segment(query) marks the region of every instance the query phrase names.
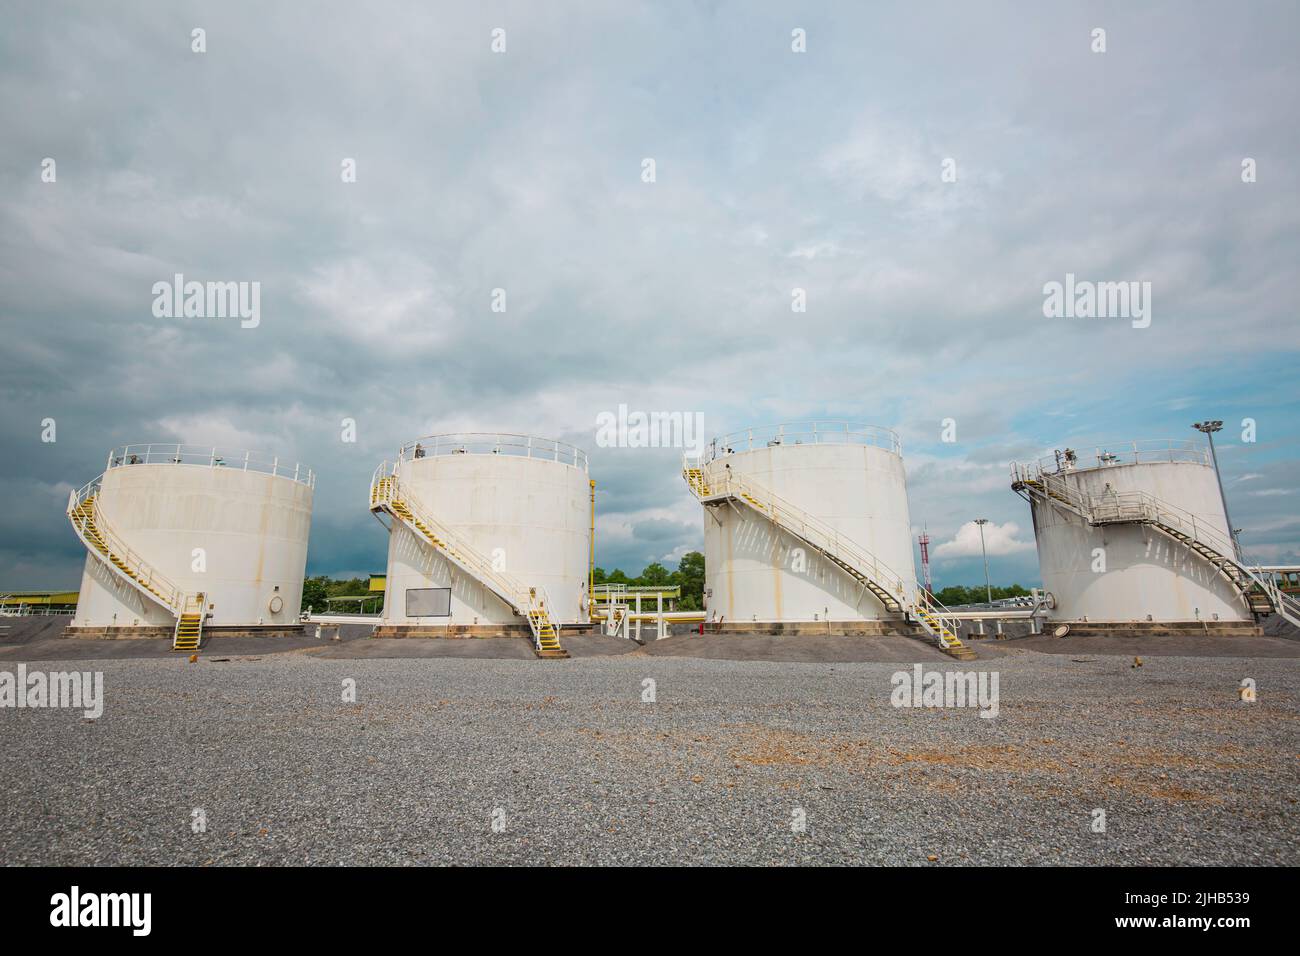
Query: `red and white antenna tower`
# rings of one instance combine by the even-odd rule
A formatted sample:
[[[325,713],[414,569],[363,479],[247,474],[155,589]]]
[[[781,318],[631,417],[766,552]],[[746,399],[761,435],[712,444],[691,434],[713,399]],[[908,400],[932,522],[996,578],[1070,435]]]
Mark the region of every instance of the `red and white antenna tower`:
[[[924,585],[927,592],[933,593],[928,549],[930,537],[925,529],[918,537],[920,547],[921,563]]]

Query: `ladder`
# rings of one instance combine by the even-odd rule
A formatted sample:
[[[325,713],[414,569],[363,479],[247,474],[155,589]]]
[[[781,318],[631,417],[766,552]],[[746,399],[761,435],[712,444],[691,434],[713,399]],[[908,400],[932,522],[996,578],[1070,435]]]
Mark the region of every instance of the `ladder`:
[[[1272,575],[1261,570],[1259,564],[1248,559],[1231,538],[1224,535],[1214,524],[1143,491],[1110,492],[1097,495],[1083,494],[1060,474],[1046,471],[1039,465],[1012,465],[1012,488],[1028,500],[1040,500],[1080,518],[1092,526],[1131,524],[1148,526],[1186,547],[1232,584],[1252,614],[1258,616],[1276,613],[1295,626],[1300,626],[1300,602],[1280,589]]]
[[[543,602],[537,602],[527,612],[531,629],[534,634],[536,656],[546,659],[561,659],[569,656],[559,642],[557,627],[551,620]]]
[[[176,618],[173,634],[173,650],[196,650],[201,640],[205,596],[201,593],[186,595],[140,555],[127,545],[106,521],[98,502],[103,474],[82,488],[70,493],[67,513],[74,530],[89,552],[105,564],[112,572],[146,597],[164,608]]]
[[[535,656],[545,659],[562,659],[570,656],[560,643],[558,625],[551,616],[549,596],[543,586],[523,586],[511,576],[494,568],[491,562],[449,527],[439,522],[400,481],[394,464],[385,461],[375,471],[370,488],[370,511],[387,513],[416,533],[421,540],[448,559],[458,568],[483,584],[529,624]]]
[[[962,659],[974,658],[974,652],[958,638],[959,620],[923,588],[909,598],[902,578],[869,552],[821,520],[775,494],[751,477],[731,468],[706,473],[702,459],[683,456],[683,477],[695,497],[706,506],[727,502],[737,502],[751,509],[776,526],[807,544],[872,594],[887,612],[903,614],[906,619],[919,625],[935,646],[952,656]]]
[[[177,619],[173,637],[173,650],[182,651],[197,651],[201,645],[204,614],[202,608],[203,595],[196,595],[197,610],[188,600],[185,609]]]

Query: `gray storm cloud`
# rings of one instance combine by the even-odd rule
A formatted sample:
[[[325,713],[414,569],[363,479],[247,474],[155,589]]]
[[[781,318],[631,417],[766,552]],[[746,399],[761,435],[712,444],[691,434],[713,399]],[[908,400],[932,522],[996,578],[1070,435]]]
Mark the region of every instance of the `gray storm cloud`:
[[[1299,223],[1294,5],[839,5],[707,4],[274,5],[41,3],[11,18],[0,40],[0,317],[3,321],[0,587],[74,585],[82,553],[61,514],[68,489],[95,476],[109,446],[140,441],[235,442],[308,462],[319,474],[309,567],[313,574],[378,570],[385,539],[363,503],[371,470],[403,441],[437,431],[498,430],[556,436],[588,449],[601,492],[600,565],[628,569],[702,542],[700,511],[682,484],[674,450],[596,447],[596,415],[619,407],[703,413],[708,432],[781,420],[833,416],[890,425],[905,439],[913,522],[950,541],[974,515],[1028,527],[1028,509],[1007,488],[1006,462],[1078,438],[1189,437],[1195,415],[1258,420],[1258,445],[1224,444],[1225,474],[1258,474],[1232,503],[1257,552],[1283,560],[1300,556],[1293,490],[1300,422],[1294,367]],[[1095,280],[1150,280],[1156,305],[1152,326],[1042,318],[1042,286],[1069,273]],[[151,286],[178,273],[202,281],[259,281],[260,323],[153,316]],[[1033,551],[1015,547],[999,559],[999,578],[1036,579]],[[1108,52],[1089,51],[1092,27],[1108,29]],[[491,53],[490,30],[507,29],[508,53]],[[955,559],[946,573],[975,580],[975,564]],[[790,52],[792,28],[807,30],[808,53]],[[1258,160],[1258,182],[1241,182],[1242,158]],[[190,30],[206,29],[207,53],[190,52]],[[58,421],[58,442],[40,442],[42,419]],[[340,442],[342,419],[357,420],[357,443]],[[793,289],[806,290],[807,312],[791,313]],[[956,420],[957,442],[940,441],[943,419]],[[656,182],[640,180],[643,158],[656,159]],[[44,158],[57,161],[57,182],[41,181]],[[341,182],[343,160],[356,160],[356,183]],[[495,288],[509,294],[504,314],[490,308]],[[958,181],[940,180],[951,157]]]

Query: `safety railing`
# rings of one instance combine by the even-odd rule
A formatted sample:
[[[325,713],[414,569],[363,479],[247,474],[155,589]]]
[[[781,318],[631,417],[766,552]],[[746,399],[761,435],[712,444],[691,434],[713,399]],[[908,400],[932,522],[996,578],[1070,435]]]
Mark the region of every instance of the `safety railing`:
[[[1280,589],[1270,580],[1263,585],[1263,589],[1276,610],[1281,616],[1294,626],[1300,627],[1300,601],[1294,594],[1290,594]]]
[[[901,456],[901,442],[896,432],[884,427],[845,421],[804,421],[751,427],[712,439],[701,458],[703,464],[729,454],[782,445],[827,444],[860,445],[881,448]]]
[[[1216,554],[1235,570],[1234,581],[1245,595],[1254,590],[1262,592],[1281,616],[1300,627],[1300,602],[1277,586],[1276,579],[1259,562],[1240,549],[1239,544],[1214,521],[1190,512],[1143,491],[1110,491],[1095,495],[1082,493],[1064,478],[1066,472],[1044,471],[1038,463],[1024,464],[1017,463],[1012,466],[1013,484],[1037,483],[1047,497],[1065,504],[1091,524],[1149,523],[1174,532]]]
[[[140,588],[175,612],[179,609],[184,598],[183,592],[118,535],[106,520],[97,500],[90,501],[90,514],[82,507],[89,497],[96,496],[101,479],[96,479],[70,494],[67,514],[77,533],[87,547]],[[112,563],[114,556],[135,574],[132,579]],[[108,551],[101,551],[93,539],[97,537]]]
[[[681,596],[681,585],[629,585],[618,583],[607,583],[592,586],[592,594],[596,600],[618,600],[625,596],[634,597],[639,594],[645,597],[653,598],[661,594],[667,599],[675,599]]]
[[[931,593],[922,588],[917,591],[915,609],[923,611],[940,626],[938,632],[930,625],[930,621],[920,614],[914,615],[945,647],[959,645],[961,640],[957,637],[960,627],[960,619]]]
[[[549,623],[558,634],[559,626],[552,616],[552,606],[546,586],[540,585],[530,586],[526,589],[528,611],[538,611],[542,612],[547,623]],[[540,639],[541,635],[540,626],[541,622],[531,614],[528,614],[530,625],[533,633],[535,643],[540,648]]]
[[[1069,447],[1055,451],[1053,455],[1017,465],[1049,473],[1077,471],[1109,467],[1118,465],[1181,462],[1210,465],[1211,460],[1207,444],[1193,439],[1151,439],[1095,444],[1083,449]]]
[[[490,454],[540,459],[571,465],[584,471],[588,471],[588,457],[583,450],[565,442],[531,436],[502,433],[451,433],[420,438],[405,444],[399,449],[398,458],[402,461],[456,454]]]
[[[931,594],[920,588],[909,598],[903,579],[868,550],[840,534],[838,530],[777,495],[759,483],[740,472],[730,469],[704,471],[704,462],[699,458],[683,455],[683,474],[695,494],[702,499],[720,496],[744,499],[775,524],[795,535],[842,564],[854,569],[884,591],[893,595],[898,605],[944,647],[960,646],[957,636],[960,620]]]
[[[822,551],[852,566],[895,596],[901,605],[907,604],[906,588],[902,578],[872,554],[839,533],[836,529],[772,492],[761,484],[733,469],[713,469],[703,477],[710,496],[747,496],[770,518]],[[683,459],[684,472],[702,468],[701,459],[687,456]]]
[[[76,614],[75,608],[54,608],[21,603],[17,604],[0,604],[0,617],[58,616],[71,616]]]
[[[171,443],[130,444],[113,450],[109,454],[106,469],[141,464],[180,464],[239,470],[288,478],[314,488],[314,473],[301,464],[241,449]]]
[[[1144,491],[1110,491],[1099,494],[1085,494],[1065,479],[1064,472],[1046,471],[1034,464],[1024,465],[1013,465],[1013,482],[1036,480],[1055,498],[1069,505],[1093,524],[1144,522],[1162,524],[1196,540],[1231,559],[1236,559],[1236,543],[1211,520],[1182,509]]]
[[[438,538],[449,558],[485,584],[517,611],[525,613],[533,607],[530,591],[510,575],[493,568],[491,560],[479,552],[452,529],[439,521],[401,484],[398,462],[383,462],[373,473],[370,494],[371,508],[383,506],[393,510],[404,508],[409,514]],[[538,588],[541,593],[545,598],[544,589]]]

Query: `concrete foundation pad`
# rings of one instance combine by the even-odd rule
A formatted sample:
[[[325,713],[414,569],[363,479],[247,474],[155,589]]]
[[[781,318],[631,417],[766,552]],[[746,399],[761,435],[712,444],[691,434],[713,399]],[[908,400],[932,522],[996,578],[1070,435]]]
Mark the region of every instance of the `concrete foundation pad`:
[[[63,632],[63,638],[86,640],[142,640],[171,639],[175,628],[170,625],[89,627],[68,625]],[[203,630],[203,640],[213,637],[253,637],[268,638],[299,637],[304,634],[304,625],[249,626],[205,626]]]
[[[1261,637],[1264,632],[1261,626],[1252,622],[1241,621],[1171,622],[1123,621],[1106,622],[1096,621],[1050,621],[1044,622],[1044,632],[1050,636],[1058,626],[1069,625],[1069,636],[1153,637]]]
[[[510,637],[531,637],[529,625],[521,623],[508,625],[495,624],[481,625],[377,625],[371,637],[383,639],[409,638],[462,639]]]
[[[174,628],[166,625],[148,626],[81,627],[68,625],[63,632],[62,637],[71,639],[90,640],[138,640],[159,639],[172,636]]]
[[[535,660],[531,634],[482,636],[478,639],[410,640],[379,636],[371,639],[326,645],[310,652],[313,656],[332,659],[381,658],[452,658],[470,660]],[[635,651],[639,646],[634,641],[587,633],[561,634],[561,645],[573,658],[615,656]]]
[[[531,660],[535,658],[530,637],[498,635],[478,635],[479,639],[447,639],[447,635],[435,635],[430,640],[410,640],[406,638],[419,635],[387,636],[377,635],[370,639],[324,646],[308,652],[311,656],[331,659],[384,658],[408,659],[417,658],[455,658],[475,660]]]
[[[421,638],[466,639],[510,637],[531,639],[531,628],[525,623],[516,624],[458,625],[406,625],[382,624],[375,627],[372,638]],[[559,625],[561,639],[571,635],[595,633],[595,628],[589,624]]]
[[[162,658],[184,663],[190,654],[172,650],[172,636],[126,640],[65,639],[60,633],[41,627],[38,620],[0,632],[0,661],[58,661]],[[369,626],[343,625],[338,643],[332,640],[332,634],[317,640],[313,629],[309,632],[299,631],[291,635],[259,636],[220,634],[214,637],[205,632],[199,658],[235,657],[243,655],[268,656],[281,653],[367,642],[359,639],[369,635]]]

